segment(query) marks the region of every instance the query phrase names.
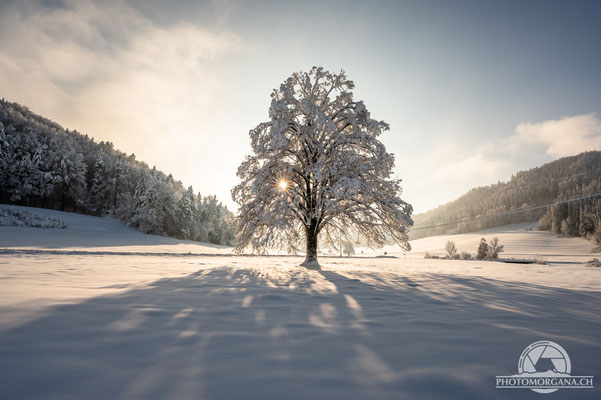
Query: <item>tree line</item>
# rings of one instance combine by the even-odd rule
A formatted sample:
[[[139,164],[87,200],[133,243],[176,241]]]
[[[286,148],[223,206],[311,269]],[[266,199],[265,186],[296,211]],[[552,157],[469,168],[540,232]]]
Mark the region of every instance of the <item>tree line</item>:
[[[33,113],[24,106],[1,99],[0,104],[0,203],[5,203],[53,209],[100,216],[108,214],[146,233],[156,234],[217,244],[234,245],[234,215],[213,196],[203,196],[194,192],[192,187],[185,188],[180,181],[136,159],[134,154],[128,155],[114,148],[112,143],[95,140],[76,131],[70,131],[47,119]]]
[[[517,173],[507,182],[499,182],[490,186],[474,188],[464,195],[455,200],[430,211],[414,216],[416,229],[409,231],[411,239],[443,234],[472,232],[492,227],[515,223],[540,221],[539,229],[564,234],[592,239],[601,244],[601,195],[601,155],[600,151],[588,151],[575,156],[562,158],[539,167]],[[538,207],[553,204],[549,207]]]

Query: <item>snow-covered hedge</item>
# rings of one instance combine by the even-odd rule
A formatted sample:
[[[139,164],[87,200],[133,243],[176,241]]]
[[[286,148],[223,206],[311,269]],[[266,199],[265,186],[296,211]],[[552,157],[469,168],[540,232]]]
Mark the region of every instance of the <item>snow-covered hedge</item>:
[[[6,208],[0,208],[0,226],[14,226],[25,227],[48,228],[52,228],[63,229],[67,227],[67,224],[63,221],[59,219],[53,218],[43,215],[36,215],[28,212],[15,210]]]

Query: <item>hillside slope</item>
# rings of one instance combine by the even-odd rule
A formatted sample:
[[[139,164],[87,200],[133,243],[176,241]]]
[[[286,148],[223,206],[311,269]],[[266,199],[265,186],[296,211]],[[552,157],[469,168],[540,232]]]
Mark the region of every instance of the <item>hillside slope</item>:
[[[97,142],[92,138],[74,131],[70,131],[16,103],[0,100],[0,203],[38,207],[101,216],[108,214],[146,233],[220,244],[233,244],[233,214],[213,196],[202,196],[190,187],[186,188],[171,175],[150,167],[145,163],[136,159],[134,154],[128,155],[118,150],[109,142]]]
[[[601,236],[601,151],[589,151],[575,156],[562,158],[539,167],[517,173],[507,182],[500,182],[484,187],[475,188],[457,199],[421,214],[414,215],[415,224],[410,233],[411,239],[456,232],[460,233],[473,232],[486,228],[510,224],[536,221],[547,212],[546,205],[574,199],[581,199],[565,205],[565,212],[557,213],[559,219],[555,233],[559,232],[563,220],[571,219],[564,224],[567,234],[590,237],[596,232]],[[580,222],[581,216],[589,221],[585,223]],[[586,229],[581,230],[581,225],[586,225]]]
[[[28,227],[0,226],[0,252],[7,252],[7,249],[46,252],[57,251],[63,253],[97,252],[116,253],[165,253],[228,254],[232,252],[230,247],[177,239],[157,235],[145,234],[136,229],[129,227],[122,222],[109,217],[102,217],[90,216],[52,210],[20,206],[0,205],[1,208],[20,211],[39,216],[46,216],[63,221],[68,225],[65,229],[47,229]]]

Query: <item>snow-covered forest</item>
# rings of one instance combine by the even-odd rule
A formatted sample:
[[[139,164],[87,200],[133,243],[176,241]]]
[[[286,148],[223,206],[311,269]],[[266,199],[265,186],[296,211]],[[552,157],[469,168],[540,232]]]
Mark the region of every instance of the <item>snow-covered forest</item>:
[[[570,157],[565,157],[530,170],[517,172],[508,182],[500,182],[484,187],[475,188],[459,198],[425,213],[414,215],[415,229],[410,232],[410,238],[415,239],[430,236],[444,234],[451,230],[460,233],[474,232],[483,229],[515,223],[540,221],[540,229],[597,240],[601,244],[601,151],[589,151]],[[550,207],[543,207],[549,204],[555,204]]]
[[[100,216],[108,214],[144,232],[218,244],[232,245],[234,240],[233,225],[233,214],[213,196],[202,196],[191,187],[185,188],[181,182],[137,159],[134,154],[128,155],[118,150],[109,142],[98,142],[86,135],[64,129],[56,123],[33,113],[21,105],[0,100],[0,203],[6,203],[46,208]]]

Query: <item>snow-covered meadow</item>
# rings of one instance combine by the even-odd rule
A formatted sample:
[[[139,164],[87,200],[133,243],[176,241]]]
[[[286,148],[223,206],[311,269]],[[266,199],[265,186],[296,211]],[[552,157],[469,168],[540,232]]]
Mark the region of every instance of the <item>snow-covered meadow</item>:
[[[572,374],[601,376],[601,269],[585,267],[583,262],[594,257],[589,242],[511,226],[483,233],[452,236],[459,250],[474,252],[478,238],[499,236],[507,257],[545,258],[549,264],[509,264],[487,261],[423,260],[423,251],[441,252],[447,237],[427,238],[412,243],[415,254],[386,249],[354,258],[320,257],[322,271],[311,271],[298,267],[301,257],[236,256],[227,248],[142,234],[114,220],[51,211],[13,207],[65,221],[66,229],[0,227],[0,398],[15,399],[147,398],[156,399],[282,399],[455,398],[459,399],[534,398],[545,396],[526,390],[495,390],[495,376],[516,373],[519,355],[531,342],[547,339],[561,344],[571,356]],[[562,390],[547,396],[555,398],[601,398],[601,389]],[[387,250],[388,258],[367,257],[382,255]]]

